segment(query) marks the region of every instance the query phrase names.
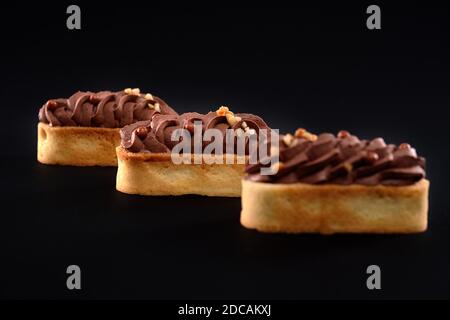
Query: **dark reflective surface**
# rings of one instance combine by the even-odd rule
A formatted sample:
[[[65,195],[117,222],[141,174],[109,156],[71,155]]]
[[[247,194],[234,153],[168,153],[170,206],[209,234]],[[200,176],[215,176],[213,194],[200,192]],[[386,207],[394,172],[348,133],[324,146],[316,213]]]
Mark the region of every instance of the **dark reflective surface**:
[[[0,90],[2,119],[1,176],[0,180],[2,204],[0,223],[1,276],[0,295],[5,298],[311,298],[440,298],[450,296],[450,226],[448,195],[448,77],[449,71],[448,12],[430,6],[382,7],[382,30],[372,33],[365,28],[365,7],[306,7],[281,10],[267,7],[211,10],[207,12],[186,8],[153,8],[156,14],[134,8],[131,16],[122,6],[82,4],[83,23],[80,33],[65,30],[65,4],[54,4],[39,8],[35,5],[25,10],[17,5],[1,21],[2,40],[9,45],[1,52],[2,84]],[[115,191],[115,168],[77,168],[39,165],[35,160],[37,110],[48,98],[68,96],[76,90],[122,89],[128,87],[139,87],[159,95],[180,112],[195,110],[203,113],[226,103],[235,110],[259,114],[273,127],[285,132],[303,126],[314,132],[347,130],[364,138],[383,136],[388,143],[410,142],[427,159],[428,175],[431,181],[429,232],[418,235],[336,235],[266,235],[242,228],[239,223],[240,199],[197,197],[145,197],[125,195]],[[69,292],[66,288],[66,266],[77,263],[82,269],[82,292]],[[377,263],[382,269],[382,290],[374,293],[366,289],[366,266]]]

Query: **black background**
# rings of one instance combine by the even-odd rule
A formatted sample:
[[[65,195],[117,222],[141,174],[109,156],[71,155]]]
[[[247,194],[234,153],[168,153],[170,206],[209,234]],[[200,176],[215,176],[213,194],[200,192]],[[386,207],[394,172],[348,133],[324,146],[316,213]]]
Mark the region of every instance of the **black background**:
[[[70,3],[13,3],[0,9],[1,57],[1,151],[0,298],[152,298],[157,299],[262,298],[285,299],[314,298],[450,298],[450,243],[448,179],[449,34],[449,10],[439,4],[403,2],[395,6],[378,2],[382,11],[382,30],[366,29],[366,7],[372,3],[306,5],[294,7],[257,3],[232,7],[221,2],[201,6],[127,2],[116,3],[79,3],[82,11],[82,31],[69,31],[66,27],[66,8]],[[224,104],[239,112],[256,113],[283,132],[304,126],[314,132],[347,130],[364,138],[380,136],[393,143],[410,142],[427,160],[428,177],[431,181],[429,231],[418,235],[267,235],[244,229],[239,223],[240,199],[191,197],[144,197],[125,195],[115,191],[115,168],[77,168],[40,165],[36,161],[36,129],[38,108],[49,98],[67,97],[77,90],[119,90],[127,87],[138,87],[162,97],[179,112],[192,111],[206,112]],[[66,266],[78,264],[82,270],[82,290],[77,292],[66,290]],[[378,264],[382,271],[382,291],[369,291],[366,287],[366,266]]]

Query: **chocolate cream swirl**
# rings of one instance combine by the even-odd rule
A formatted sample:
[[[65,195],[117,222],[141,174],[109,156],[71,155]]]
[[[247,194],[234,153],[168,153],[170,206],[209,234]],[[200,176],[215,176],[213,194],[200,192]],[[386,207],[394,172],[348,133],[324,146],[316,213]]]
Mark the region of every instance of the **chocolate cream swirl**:
[[[119,128],[143,120],[151,120],[156,114],[171,114],[176,115],[177,113],[161,99],[150,94],[141,94],[139,89],[126,89],[123,91],[113,92],[109,91],[93,92],[83,92],[79,91],[67,99],[56,99],[50,100],[42,106],[39,112],[39,121],[54,126],[75,126],[92,127]]]
[[[280,136],[278,172],[274,175],[260,175],[261,163],[246,166],[246,179],[257,182],[276,183],[282,183],[335,184],[346,185],[351,184],[374,185],[378,184],[396,186],[411,185],[425,177],[425,159],[416,155],[416,150],[406,143],[396,146],[392,144],[386,144],[382,138],[376,138],[372,140],[362,140],[346,131],[342,131],[336,136],[329,133],[324,133],[317,136],[311,134],[302,129],[298,129],[295,136],[289,135]]]
[[[191,133],[191,150],[194,154],[194,126],[195,122],[201,122],[201,151],[213,141],[203,141],[203,134],[205,130],[213,128],[219,130],[224,138],[222,142],[223,148],[221,153],[226,153],[226,129],[232,129],[241,133],[258,134],[261,129],[269,130],[267,124],[259,117],[255,115],[243,113],[234,114],[224,106],[215,112],[210,112],[206,114],[202,114],[194,112],[190,112],[179,115],[160,115],[156,116],[150,121],[142,121],[122,128],[121,133],[122,142],[121,146],[128,151],[133,152],[169,153],[172,149],[180,141],[172,141],[171,137],[174,131],[178,129],[185,129]],[[235,136],[234,152],[236,152],[237,145]],[[246,142],[246,154],[248,154],[248,139]]]

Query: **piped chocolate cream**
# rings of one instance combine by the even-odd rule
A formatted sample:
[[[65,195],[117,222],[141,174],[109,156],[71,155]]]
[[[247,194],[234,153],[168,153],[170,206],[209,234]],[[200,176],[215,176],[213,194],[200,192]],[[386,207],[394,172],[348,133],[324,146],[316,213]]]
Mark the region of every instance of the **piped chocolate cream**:
[[[339,132],[337,136],[330,133],[324,133],[317,136],[299,128],[295,134],[280,135],[278,172],[273,175],[261,175],[260,170],[262,166],[260,163],[246,166],[246,179],[257,182],[276,183],[338,184],[343,185],[353,184],[370,185],[385,185],[396,186],[411,185],[425,177],[425,159],[416,155],[416,150],[408,144],[404,143],[398,146],[391,144],[386,144],[382,138],[376,138],[372,140],[362,140],[346,131]]]
[[[143,120],[151,120],[155,115],[164,114],[177,115],[177,113],[160,98],[149,94],[142,94],[138,88],[134,89],[129,88],[122,91],[114,92],[109,91],[93,92],[88,91],[84,92],[79,91],[67,99],[56,99],[50,100],[42,106],[39,112],[39,121],[54,126],[75,126],[92,127],[119,128]]]
[[[121,129],[121,147],[130,152],[136,152],[169,153],[172,149],[180,141],[172,141],[172,135],[176,129],[186,129],[195,139],[195,124],[197,123],[200,129],[201,151],[213,141],[203,141],[203,134],[208,129],[215,129],[219,130],[224,138],[222,142],[223,146],[222,152],[226,154],[226,134],[227,130],[232,129],[238,135],[244,135],[259,134],[261,129],[270,130],[267,124],[259,117],[253,114],[241,113],[234,114],[226,107],[221,107],[217,111],[204,114],[194,112],[190,112],[179,115],[161,115],[155,116],[152,120],[139,122],[126,126]],[[192,139],[192,153],[194,153],[194,139]],[[248,145],[246,145],[246,153],[248,153]],[[235,149],[238,144],[235,143]],[[237,135],[233,138],[237,139]]]

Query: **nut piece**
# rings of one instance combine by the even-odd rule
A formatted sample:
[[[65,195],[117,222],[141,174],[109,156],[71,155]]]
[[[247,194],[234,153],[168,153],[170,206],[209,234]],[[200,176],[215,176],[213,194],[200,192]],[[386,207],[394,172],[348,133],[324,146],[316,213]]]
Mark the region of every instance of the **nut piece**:
[[[250,128],[244,120],[241,124],[241,128],[244,129],[245,133],[249,135],[253,135],[257,133],[255,129]],[[241,120],[241,118],[239,117],[235,117],[238,118],[240,122]]]
[[[302,128],[298,128],[295,132],[295,137],[303,137],[303,136],[306,131],[306,130]]]
[[[276,173],[284,168],[284,164],[280,161],[279,162],[275,162],[271,167],[275,172]]]
[[[230,112],[225,115],[228,123],[229,123],[230,126],[233,126],[240,122],[242,119],[239,117],[234,116],[234,114]]]
[[[317,135],[308,133],[308,135],[304,137],[307,137],[305,138],[311,141],[315,141],[319,138],[318,137]]]
[[[138,88],[130,89],[132,88],[126,88],[124,91],[126,94],[139,96],[140,94],[140,89]]]
[[[227,116],[225,115],[230,113],[233,114],[229,109],[229,108],[225,106],[222,106],[216,111],[217,115],[222,116]]]
[[[148,93],[147,94],[146,93],[144,97],[146,100],[150,100],[153,101],[154,99],[152,95],[153,94]]]
[[[239,137],[243,137],[241,136],[245,135],[245,133],[243,129],[239,128],[234,132],[236,132],[236,136]]]
[[[147,104],[150,109],[153,109],[158,112],[161,112],[160,104],[157,102],[156,101],[154,105],[150,103]]]
[[[283,138],[283,142],[289,147],[292,143],[294,140],[294,136],[291,134],[286,134]]]
[[[379,155],[375,152],[371,151],[368,151],[365,157],[366,161],[368,161],[370,163],[374,163],[379,159]]]
[[[399,145],[399,149],[402,150],[406,150],[411,149],[411,148],[410,144],[406,143],[403,143]]]
[[[50,100],[47,102],[47,106],[50,107],[56,107],[58,104],[56,101]]]
[[[255,129],[252,129],[248,127],[247,127],[244,129],[246,134],[251,135],[255,135],[257,133]]]
[[[311,133],[302,128],[298,128],[295,132],[295,137],[299,138],[303,138],[307,140],[314,141],[318,140],[317,139],[317,135]]]
[[[344,163],[344,165],[343,165],[346,170],[348,173],[352,172],[353,168],[353,165],[350,163]]]
[[[345,130],[340,130],[342,131],[339,131],[337,136],[339,137],[337,138],[342,138],[342,139],[346,138],[350,136],[350,133],[349,132]]]

